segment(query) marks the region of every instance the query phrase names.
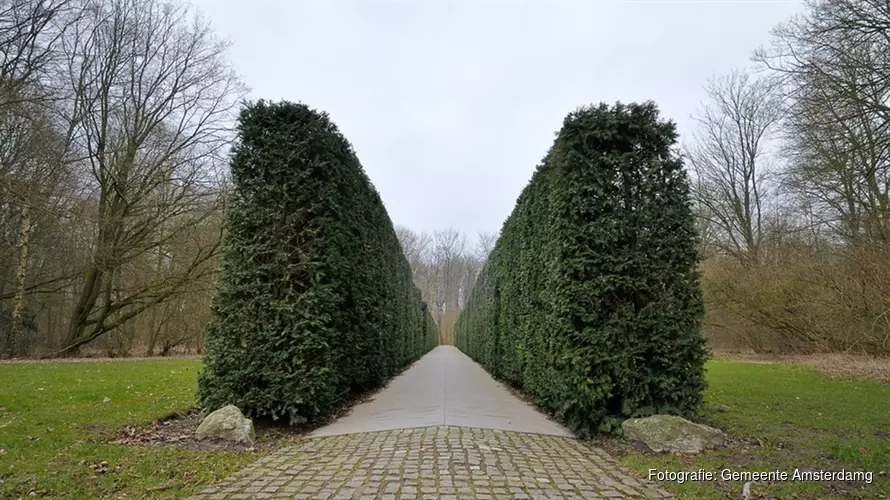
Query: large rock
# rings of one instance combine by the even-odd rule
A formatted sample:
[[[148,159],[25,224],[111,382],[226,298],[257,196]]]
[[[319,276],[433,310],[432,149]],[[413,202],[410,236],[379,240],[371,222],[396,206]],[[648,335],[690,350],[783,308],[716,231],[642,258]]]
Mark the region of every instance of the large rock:
[[[671,415],[656,415],[644,418],[626,419],[622,424],[625,438],[641,442],[654,452],[698,453],[706,449],[719,447],[724,444],[725,436],[720,430],[700,424],[689,421],[683,418]]]
[[[202,422],[198,428],[196,434],[199,439],[210,437],[236,442],[253,444],[255,439],[255,431],[252,421],[244,416],[240,410],[234,405],[228,405],[209,414]]]

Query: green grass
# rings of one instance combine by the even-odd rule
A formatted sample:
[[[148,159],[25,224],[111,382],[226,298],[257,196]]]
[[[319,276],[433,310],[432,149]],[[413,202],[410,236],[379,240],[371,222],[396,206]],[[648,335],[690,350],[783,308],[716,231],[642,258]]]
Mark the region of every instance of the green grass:
[[[708,363],[708,389],[703,417],[711,424],[732,434],[755,442],[762,441],[763,446],[729,448],[707,452],[695,457],[653,456],[629,453],[622,457],[623,463],[646,477],[651,469],[677,471],[705,470],[718,472],[724,469],[735,471],[785,471],[792,475],[795,469],[871,471],[874,477],[871,486],[862,482],[846,484],[823,482],[778,481],[751,485],[756,498],[796,498],[815,499],[846,498],[890,498],[890,383],[827,376],[804,366],[781,364],[757,364],[716,359]],[[712,482],[659,483],[682,498],[698,500],[740,498],[744,482],[719,480]]]
[[[109,444],[127,424],[147,424],[154,420],[195,406],[196,374],[201,366],[200,360],[165,360],[20,364],[0,364],[0,481],[0,498],[15,498],[35,491],[40,495],[74,498],[159,498],[180,497],[200,489],[202,485],[221,478],[256,459],[259,454],[250,452],[199,452],[160,447],[137,447]],[[145,490],[173,481],[178,486],[161,492],[149,493]],[[108,462],[106,473],[96,473],[90,466],[104,460]]]

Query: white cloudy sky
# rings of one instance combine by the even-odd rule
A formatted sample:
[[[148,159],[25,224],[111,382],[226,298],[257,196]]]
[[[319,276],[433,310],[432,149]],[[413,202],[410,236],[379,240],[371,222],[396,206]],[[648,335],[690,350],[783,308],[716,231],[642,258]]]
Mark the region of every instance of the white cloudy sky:
[[[752,51],[769,40],[769,30],[801,9],[799,1],[488,1],[300,1],[196,0],[195,5],[210,18],[218,33],[232,41],[231,60],[252,90],[252,98],[297,100],[328,112],[353,145],[370,178],[380,192],[393,222],[420,231],[454,227],[473,237],[478,231],[497,231],[514,206],[516,197],[551,144],[564,116],[578,106],[603,101],[655,100],[665,116],[677,121],[681,137],[692,132],[690,116],[705,97],[702,85],[712,76],[749,65]]]

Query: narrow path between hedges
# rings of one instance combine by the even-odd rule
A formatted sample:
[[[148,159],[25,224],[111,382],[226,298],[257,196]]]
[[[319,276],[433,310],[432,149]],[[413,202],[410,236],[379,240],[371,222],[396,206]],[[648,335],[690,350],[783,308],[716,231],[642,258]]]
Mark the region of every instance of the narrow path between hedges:
[[[668,493],[630,473],[600,449],[590,447],[577,440],[569,430],[551,420],[530,405],[517,398],[468,357],[452,346],[438,346],[394,380],[370,401],[355,406],[350,413],[335,422],[312,433],[302,444],[280,450],[191,498],[200,499],[294,498],[315,499],[385,499],[652,498],[670,498]]]
[[[572,433],[564,427],[552,421],[533,407],[515,397],[480,366],[453,346],[438,346],[395,379],[371,401],[355,406],[349,414],[335,422],[312,433],[312,437],[445,425],[545,434],[572,437]]]

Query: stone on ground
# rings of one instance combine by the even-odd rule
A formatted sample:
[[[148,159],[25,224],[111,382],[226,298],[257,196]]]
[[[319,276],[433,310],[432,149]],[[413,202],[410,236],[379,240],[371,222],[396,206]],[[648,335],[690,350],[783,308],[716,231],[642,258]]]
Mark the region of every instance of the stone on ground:
[[[255,439],[255,433],[253,422],[242,414],[239,408],[233,405],[228,405],[209,414],[202,422],[198,428],[196,434],[199,439],[211,437],[233,442],[253,444]]]
[[[671,415],[655,415],[650,417],[629,419],[622,423],[625,439],[641,442],[654,452],[698,453],[706,449],[721,447],[724,443],[725,435],[720,430],[704,425],[692,422],[680,417]]]

